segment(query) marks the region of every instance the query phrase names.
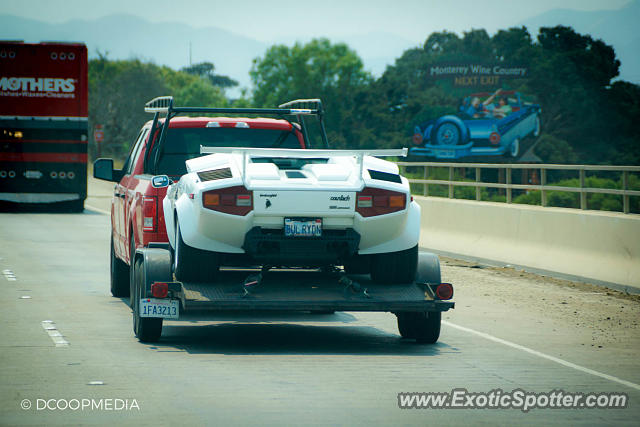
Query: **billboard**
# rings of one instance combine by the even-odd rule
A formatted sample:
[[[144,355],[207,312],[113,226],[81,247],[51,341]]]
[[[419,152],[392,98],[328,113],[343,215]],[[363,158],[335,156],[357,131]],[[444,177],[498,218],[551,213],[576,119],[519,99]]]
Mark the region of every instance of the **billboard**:
[[[540,133],[542,106],[532,101],[533,97],[510,87],[521,86],[522,80],[528,78],[529,70],[524,66],[473,62],[431,64],[428,68],[425,76],[448,93],[452,99],[458,99],[458,105],[438,106],[426,110],[432,114],[415,120],[412,141],[413,145],[409,152],[411,157],[418,160],[430,160],[434,159],[453,160],[465,158],[467,160],[494,160],[500,156],[516,161],[527,151]]]

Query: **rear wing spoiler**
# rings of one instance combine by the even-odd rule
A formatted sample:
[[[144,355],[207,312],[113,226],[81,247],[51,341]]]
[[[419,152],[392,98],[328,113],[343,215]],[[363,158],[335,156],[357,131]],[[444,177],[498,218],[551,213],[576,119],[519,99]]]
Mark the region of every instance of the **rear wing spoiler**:
[[[224,147],[211,147],[201,146],[200,149],[201,154],[233,154],[242,155],[242,175],[245,185],[248,185],[246,171],[248,161],[252,156],[259,157],[300,158],[319,158],[342,157],[355,157],[359,168],[359,176],[361,177],[363,172],[364,156],[383,157],[391,157],[393,156],[406,157],[408,153],[408,148],[396,149],[372,149],[350,150],[303,149],[256,148]]]

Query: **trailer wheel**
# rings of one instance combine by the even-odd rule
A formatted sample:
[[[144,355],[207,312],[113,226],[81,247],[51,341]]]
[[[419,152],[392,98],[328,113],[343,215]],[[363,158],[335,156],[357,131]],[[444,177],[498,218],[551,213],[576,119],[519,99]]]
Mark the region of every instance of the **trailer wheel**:
[[[371,261],[370,267],[372,280],[379,283],[409,283],[415,280],[418,263],[418,245],[406,250],[395,252],[373,255]]]
[[[113,237],[111,237],[110,260],[110,288],[112,296],[117,297],[125,297],[129,296],[129,268],[127,264],[119,259],[115,254],[114,250]]]
[[[155,342],[159,340],[162,330],[163,318],[152,318],[140,317],[140,312],[139,308],[141,299],[143,294],[142,292],[145,286],[142,265],[142,259],[137,259],[134,265],[134,289],[135,291],[133,301],[133,327],[136,337],[143,342]]]
[[[403,338],[414,339],[419,343],[426,343],[431,344],[437,342],[440,334],[441,324],[441,312],[412,312],[410,313],[398,313],[397,315],[399,332]]]
[[[416,334],[415,325],[413,321],[414,313],[407,313],[404,312],[396,314],[397,318],[397,323],[399,332],[402,338],[409,339],[416,339]]]
[[[218,254],[214,252],[206,251],[191,247],[183,241],[179,225],[176,221],[176,235],[175,239],[176,245],[173,256],[174,260],[174,273],[177,280],[185,282],[209,282],[214,281],[219,270],[219,261]]]

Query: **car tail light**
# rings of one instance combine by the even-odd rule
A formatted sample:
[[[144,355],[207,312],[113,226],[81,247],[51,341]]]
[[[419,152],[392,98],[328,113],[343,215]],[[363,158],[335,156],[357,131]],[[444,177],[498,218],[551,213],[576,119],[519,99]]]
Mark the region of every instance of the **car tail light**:
[[[412,138],[412,141],[414,145],[418,145],[422,144],[423,140],[423,138],[422,134],[418,133],[415,133]]]
[[[253,209],[252,198],[252,193],[243,186],[236,186],[213,190],[203,193],[203,206],[208,209],[224,213],[243,216],[247,215]]]
[[[149,231],[153,232],[156,231],[157,225],[157,197],[143,197],[143,231]]]
[[[154,282],[151,286],[151,292],[154,298],[163,298],[167,297],[168,293],[168,283],[158,282]]]
[[[489,139],[491,144],[496,145],[500,143],[500,134],[496,132],[492,132]]]
[[[360,208],[371,208],[373,205],[373,196],[367,195],[358,195],[357,200],[358,202],[357,207]]]
[[[368,217],[387,214],[400,211],[406,208],[407,200],[407,195],[404,193],[376,188],[365,187],[362,191],[358,192],[356,199],[357,200],[356,211],[364,217]]]
[[[442,283],[437,286],[435,294],[441,300],[448,300],[452,298],[453,296],[453,287],[451,284],[447,283]]]

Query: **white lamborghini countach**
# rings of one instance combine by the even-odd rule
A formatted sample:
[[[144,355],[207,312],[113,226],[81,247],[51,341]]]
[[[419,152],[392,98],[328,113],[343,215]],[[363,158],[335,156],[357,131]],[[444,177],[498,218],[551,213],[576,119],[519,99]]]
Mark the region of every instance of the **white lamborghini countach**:
[[[182,282],[215,282],[220,267],[249,266],[292,268],[343,267],[348,274],[370,274],[374,281],[384,283],[407,283],[413,281],[417,269],[420,222],[420,207],[411,197],[409,183],[399,173],[397,165],[377,157],[406,155],[406,150],[329,150],[322,120],[322,103],[318,100],[298,100],[282,105],[277,109],[220,109],[172,108],[171,113],[192,112],[277,115],[279,119],[213,117],[181,118],[181,125],[175,129],[167,126],[165,148],[159,156],[188,151],[186,147],[197,143],[199,151],[184,158],[185,169],[180,177],[155,176],[153,185],[169,187],[163,202],[164,220],[170,245],[173,251],[174,275]],[[320,140],[326,146],[322,149],[310,149],[313,142],[304,119],[315,115],[319,120]],[[195,130],[192,137],[173,137],[191,125]],[[291,115],[298,120],[285,120]]]

